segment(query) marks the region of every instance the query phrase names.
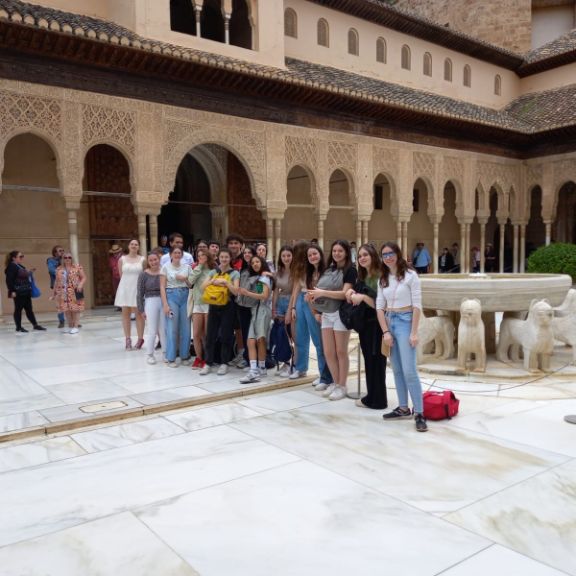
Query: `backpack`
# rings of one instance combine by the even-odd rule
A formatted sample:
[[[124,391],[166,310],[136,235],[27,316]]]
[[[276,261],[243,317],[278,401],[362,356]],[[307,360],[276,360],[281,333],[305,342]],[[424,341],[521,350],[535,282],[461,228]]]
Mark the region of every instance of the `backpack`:
[[[227,286],[222,286],[210,284],[205,288],[202,300],[206,304],[217,306],[224,306],[228,304],[229,300],[229,291]],[[213,278],[221,278],[231,282],[231,276],[228,272],[226,273],[217,272]]]
[[[270,335],[270,350],[276,366],[277,364],[290,362],[292,355],[292,349],[285,323],[281,320],[275,318]]]
[[[447,390],[442,392],[438,392],[428,391],[423,394],[424,413],[424,417],[430,420],[435,420],[450,419],[458,414],[460,401],[456,397],[452,391]]]
[[[258,275],[250,276],[249,270],[245,269],[240,274],[240,280],[239,284],[241,288],[245,288],[251,292],[257,293],[259,276]],[[253,308],[257,306],[260,301],[249,296],[239,295],[236,299],[236,303],[241,306],[248,308]]]
[[[375,311],[364,302],[355,306],[347,301],[343,301],[339,309],[339,315],[342,322],[348,330],[352,329],[358,332],[367,327],[367,323],[376,318]],[[375,299],[377,294],[363,282],[359,280],[354,287],[355,291],[360,294],[365,294]]]

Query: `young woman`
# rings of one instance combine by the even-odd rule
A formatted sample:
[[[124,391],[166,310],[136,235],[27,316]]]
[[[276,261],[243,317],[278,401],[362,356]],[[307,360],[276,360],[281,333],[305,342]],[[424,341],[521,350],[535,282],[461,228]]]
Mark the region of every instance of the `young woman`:
[[[160,255],[156,252],[150,252],[147,257],[146,266],[145,270],[141,273],[138,279],[137,292],[137,304],[138,310],[144,319],[147,327],[147,336],[145,342],[145,347],[148,365],[157,363],[154,355],[156,335],[160,335],[160,343],[165,336],[165,317],[162,302],[160,284]]]
[[[198,251],[203,250],[208,250],[208,242],[202,239],[199,239],[196,243],[194,251],[194,258],[197,263],[197,259]]]
[[[224,305],[209,305],[207,328],[205,346],[205,365],[198,374],[205,375],[210,374],[215,358],[215,350],[218,339],[220,343],[220,365],[217,372],[218,375],[225,375],[228,371],[228,364],[233,358],[234,326],[236,315],[236,305],[233,297],[238,294],[239,282],[239,272],[231,267],[231,252],[227,249],[222,249],[219,255],[220,267],[210,271],[208,277],[202,285],[202,290],[206,291],[207,287],[211,285],[222,287],[228,289],[228,302]]]
[[[238,288],[238,294],[253,300],[255,305],[251,306],[251,318],[247,341],[250,366],[250,370],[246,376],[240,379],[240,383],[250,383],[259,381],[262,376],[266,376],[266,362],[267,342],[272,315],[271,310],[267,303],[271,292],[271,277],[265,273],[269,271],[266,261],[259,256],[253,256],[249,270],[251,282],[251,288],[242,287]]]
[[[268,259],[268,248],[266,243],[257,243],[256,246],[256,254],[266,262],[270,273],[275,273],[276,269],[273,261]]]
[[[29,271],[23,265],[24,254],[18,250],[14,250],[7,254],[5,260],[5,273],[8,297],[13,299],[14,303],[14,320],[16,327],[16,332],[24,333],[29,332],[22,325],[22,311],[24,310],[28,319],[33,326],[34,330],[44,331],[46,329],[37,323],[32,307],[32,289],[30,279],[30,275],[33,270]]]
[[[337,240],[332,243],[328,264],[326,269],[319,279],[316,287],[307,291],[312,307],[317,310],[322,310],[321,323],[322,342],[324,354],[333,378],[333,384],[319,383],[314,389],[324,391],[323,395],[331,400],[339,400],[345,398],[347,393],[347,382],[349,371],[349,364],[348,345],[350,332],[340,319],[339,310],[341,303],[345,300],[347,291],[354,286],[357,280],[357,272],[352,262],[350,244],[345,240]]]
[[[293,251],[292,247],[288,245],[283,245],[278,258],[272,301],[272,316],[275,321],[284,322],[288,330],[290,325],[291,314],[288,313],[292,291],[291,265],[293,260]],[[278,375],[285,378],[289,377],[291,373],[291,368],[290,363],[285,363],[280,370]]]
[[[190,344],[191,336],[190,323],[187,313],[187,303],[192,270],[188,264],[183,263],[182,259],[184,253],[181,247],[171,246],[170,251],[170,262],[161,268],[160,287],[163,309],[166,319],[165,335],[166,349],[166,359],[170,367],[178,367],[176,360],[178,349],[182,364],[186,365],[190,363]]]
[[[315,312],[310,305],[310,297],[307,292],[315,287],[325,268],[324,255],[319,245],[306,244],[303,251],[301,245],[295,246],[293,263],[291,267],[291,273],[293,281],[293,287],[290,310],[292,315],[291,321],[296,323],[295,332],[296,356],[294,372],[290,376],[291,380],[305,376],[308,371],[310,339],[313,341],[317,354],[320,376],[314,385],[328,384],[332,381],[327,378],[325,357],[323,352],[320,327],[321,314]]]
[[[208,249],[198,249],[196,255],[196,263],[192,271],[191,280],[192,290],[190,294],[193,300],[192,316],[193,322],[194,346],[196,357],[192,367],[194,369],[199,369],[203,368],[205,364],[204,357],[204,343],[206,336],[207,321],[209,309],[209,305],[203,302],[202,298],[203,294],[202,286],[207,279],[211,271],[215,269],[216,265]]]
[[[420,280],[416,272],[410,269],[398,245],[388,241],[381,247],[381,256],[384,264],[378,290],[376,306],[378,320],[382,329],[384,343],[390,347],[392,364],[399,404],[394,410],[382,416],[386,420],[413,418],[408,403],[408,393],[411,398],[415,416],[416,430],[422,432],[427,431],[427,425],[423,413],[422,389],[416,366],[416,348],[418,341],[418,327],[422,310],[421,287]]]
[[[78,334],[78,324],[80,313],[84,311],[85,304],[83,291],[86,280],[86,277],[82,266],[73,262],[73,258],[71,252],[65,252],[62,256],[61,265],[57,268],[52,298],[56,301],[58,312],[65,315],[68,325],[68,333],[73,334]]]
[[[358,251],[358,280],[354,287],[347,292],[346,299],[355,306],[364,306],[365,310],[362,327],[359,332],[359,338],[365,366],[367,393],[363,398],[356,400],[356,406],[374,409],[387,409],[386,370],[387,359],[381,352],[382,331],[375,313],[375,303],[378,287],[382,274],[382,264],[375,247],[370,244],[363,244]]]
[[[143,335],[145,322],[141,315],[137,311],[137,290],[138,278],[143,269],[144,257],[139,254],[140,245],[138,239],[132,239],[129,244],[128,249],[128,254],[121,257],[118,263],[118,269],[120,276],[120,280],[116,294],[114,305],[122,309],[122,322],[125,339],[125,349],[128,351],[132,350],[131,329],[131,314],[136,313],[136,326],[138,339],[135,348],[140,349],[144,343]]]
[[[50,289],[53,290],[55,285],[56,277],[56,272],[57,268],[61,265],[62,261],[62,257],[65,251],[63,247],[59,245],[57,245],[52,248],[52,256],[47,259],[46,261],[50,279]],[[60,329],[65,327],[65,314],[62,312],[58,312],[58,328]]]
[[[231,363],[239,369],[243,369],[249,365],[249,358],[247,344],[248,334],[251,317],[251,308],[244,305],[236,301],[236,312],[238,319],[236,328],[240,328],[236,335],[236,343],[237,353]],[[245,246],[242,251],[242,265],[239,271],[240,285],[244,283],[249,276],[249,269],[251,260],[256,254],[255,249],[251,246]]]

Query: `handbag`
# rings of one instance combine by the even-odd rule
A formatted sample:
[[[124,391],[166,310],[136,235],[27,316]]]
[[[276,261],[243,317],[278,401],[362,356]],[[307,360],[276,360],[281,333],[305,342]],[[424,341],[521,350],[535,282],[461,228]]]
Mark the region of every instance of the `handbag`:
[[[438,392],[428,391],[423,394],[424,417],[431,420],[435,420],[450,419],[458,414],[460,401],[456,397],[452,391],[446,390],[442,392]]]
[[[245,269],[240,274],[240,287],[256,293],[257,288],[256,287],[259,279],[259,275],[250,276],[249,270]],[[241,306],[248,308],[255,308],[260,302],[260,300],[244,295],[239,295],[236,299],[236,303]]]
[[[31,297],[33,298],[37,298],[41,296],[41,292],[35,282],[33,273],[30,273],[29,275],[31,291]]]
[[[75,290],[75,296],[76,300],[83,300],[84,298],[84,294],[83,290]]]
[[[350,330],[352,329],[359,332],[367,327],[367,323],[376,319],[375,311],[363,301],[356,306],[344,300],[339,309],[340,318],[345,327]],[[354,291],[360,294],[364,294],[374,299],[376,298],[376,293],[362,281],[358,281],[354,287]]]
[[[336,268],[327,268],[318,281],[316,288],[331,291],[341,290],[343,286],[343,270]],[[321,313],[327,313],[336,312],[340,307],[342,301],[331,298],[319,297],[314,300],[313,305],[314,309]]]
[[[226,306],[229,301],[229,291],[227,286],[223,286],[210,284],[204,289],[203,302],[210,305],[219,306]],[[218,272],[214,277],[224,279],[229,282],[231,281],[231,276],[227,273],[222,273]]]

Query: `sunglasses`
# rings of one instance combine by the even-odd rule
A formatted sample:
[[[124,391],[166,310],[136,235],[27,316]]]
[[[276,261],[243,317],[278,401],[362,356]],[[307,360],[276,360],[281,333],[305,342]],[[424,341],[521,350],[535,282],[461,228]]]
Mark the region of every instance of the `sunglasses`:
[[[72,257],[70,256],[64,256],[63,259],[66,260],[72,260]]]
[[[382,252],[381,256],[383,260],[384,259],[388,259],[395,255],[395,252],[391,251],[389,252]]]

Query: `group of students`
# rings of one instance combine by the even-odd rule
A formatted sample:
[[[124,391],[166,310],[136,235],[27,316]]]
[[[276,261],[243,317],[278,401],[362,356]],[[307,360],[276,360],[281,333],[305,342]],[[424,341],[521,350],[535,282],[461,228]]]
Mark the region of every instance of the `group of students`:
[[[227,375],[230,365],[248,369],[240,383],[255,383],[265,375],[269,332],[273,321],[283,323],[294,345],[294,356],[279,370],[278,375],[295,379],[307,376],[310,342],[316,347],[319,376],[314,382],[314,388],[332,401],[347,397],[346,383],[349,371],[348,344],[351,330],[343,322],[341,311],[346,302],[349,309],[362,309],[362,322],[358,329],[361,349],[365,361],[367,394],[356,402],[358,406],[379,410],[387,408],[386,361],[381,345],[389,349],[399,402],[398,407],[382,416],[386,421],[414,417],[417,431],[427,431],[423,414],[422,389],[416,366],[416,352],[418,325],[422,311],[420,280],[395,243],[385,243],[379,252],[371,243],[359,247],[355,266],[350,243],[345,240],[334,240],[326,259],[319,244],[304,241],[282,247],[276,264],[267,260],[267,245],[245,246],[243,238],[235,234],[228,235],[223,248],[216,242],[198,242],[194,255],[184,251],[182,235],[174,234],[169,238],[169,253],[150,252],[136,280],[138,309],[148,325],[146,348],[149,364],[157,363],[154,355],[156,334],[162,343],[166,362],[171,367],[190,365],[191,315],[196,357],[192,367],[205,376],[215,369],[219,375]],[[143,327],[137,343],[137,348],[144,344]],[[413,411],[408,407],[411,396]]]

